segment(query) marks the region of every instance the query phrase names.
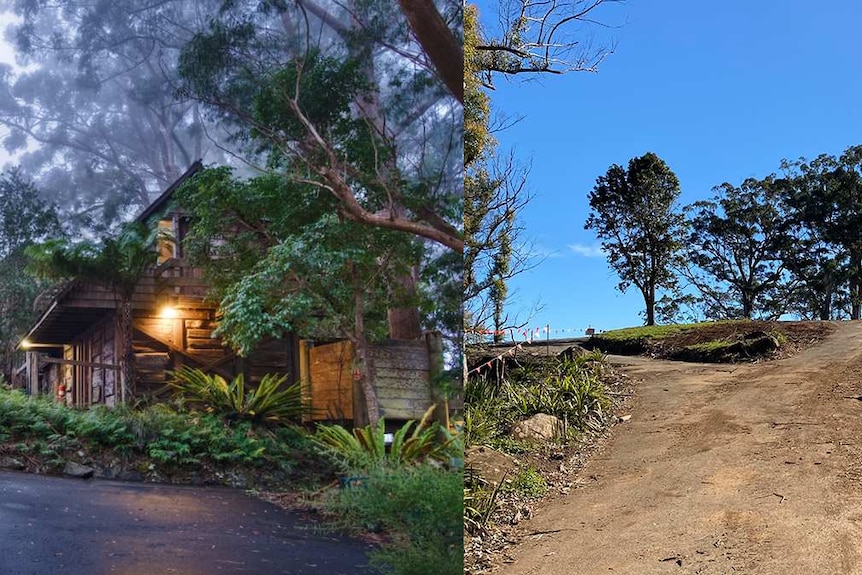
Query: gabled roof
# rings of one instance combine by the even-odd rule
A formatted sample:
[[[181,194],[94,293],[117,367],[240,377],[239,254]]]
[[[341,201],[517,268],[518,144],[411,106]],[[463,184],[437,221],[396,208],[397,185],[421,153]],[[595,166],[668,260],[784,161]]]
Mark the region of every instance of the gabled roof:
[[[179,187],[195,174],[203,169],[201,159],[194,162],[188,169],[155,200],[136,217],[135,221],[144,222],[152,215],[164,209],[174,193]]]

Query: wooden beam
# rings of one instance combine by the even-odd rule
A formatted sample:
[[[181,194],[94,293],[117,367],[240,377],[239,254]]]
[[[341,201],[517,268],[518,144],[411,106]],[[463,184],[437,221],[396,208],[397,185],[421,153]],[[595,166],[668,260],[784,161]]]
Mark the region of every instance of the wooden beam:
[[[70,365],[75,366],[88,367],[118,370],[121,368],[118,365],[101,363],[89,362],[77,360],[72,360],[59,358],[43,357],[40,361],[51,364]]]
[[[175,345],[158,334],[151,331],[137,324],[134,329],[149,338],[165,346],[170,350],[190,360],[199,366],[206,368],[212,363],[200,358]],[[233,378],[234,374],[215,367],[208,367],[214,372],[219,374],[229,380]]]

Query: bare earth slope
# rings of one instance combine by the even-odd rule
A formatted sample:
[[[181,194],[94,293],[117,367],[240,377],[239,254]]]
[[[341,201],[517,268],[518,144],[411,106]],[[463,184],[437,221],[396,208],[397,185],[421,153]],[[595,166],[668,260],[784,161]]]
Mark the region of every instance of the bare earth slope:
[[[525,524],[528,537],[512,554],[516,561],[502,568],[505,574],[768,574],[862,574],[862,402],[854,398],[862,392],[862,322],[842,322],[827,339],[793,357],[775,362],[743,365],[707,365],[625,358],[624,372],[642,380],[630,422],[619,426],[611,442],[579,473],[580,488],[538,510],[533,520]]]

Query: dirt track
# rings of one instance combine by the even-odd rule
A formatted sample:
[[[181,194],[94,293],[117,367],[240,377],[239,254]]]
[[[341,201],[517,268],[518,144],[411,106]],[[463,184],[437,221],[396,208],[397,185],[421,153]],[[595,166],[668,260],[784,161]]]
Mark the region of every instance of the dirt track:
[[[790,574],[821,575],[862,573],[862,401],[853,398],[862,392],[862,322],[842,322],[828,339],[790,359],[754,365],[713,365],[631,359],[622,370],[641,380],[630,421],[619,426],[607,446],[578,475],[579,488],[539,509],[525,527],[528,537],[513,554],[515,562],[503,567],[500,573],[525,575],[658,574]]]

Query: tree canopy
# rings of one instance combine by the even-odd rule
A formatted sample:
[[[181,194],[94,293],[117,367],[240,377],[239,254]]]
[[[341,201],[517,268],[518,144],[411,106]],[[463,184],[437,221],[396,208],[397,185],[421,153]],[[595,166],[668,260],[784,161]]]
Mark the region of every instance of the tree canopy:
[[[791,248],[780,192],[772,176],[759,180],[749,177],[738,187],[725,183],[713,189],[715,195],[712,199],[694,203],[686,209],[690,214],[689,231],[685,244],[688,265],[682,268],[683,274],[700,292],[706,316],[717,319],[762,317],[768,319],[776,319],[786,311],[786,303],[790,296],[792,285],[785,263]]]
[[[658,290],[672,290],[678,285],[674,270],[680,255],[683,218],[676,205],[680,193],[679,180],[664,161],[651,151],[640,157],[630,159],[627,169],[615,164],[608,169],[606,174],[597,178],[595,186],[589,195],[590,213],[584,229],[593,229],[602,241],[602,249],[606,252],[609,264],[620,277],[618,288],[624,293],[632,284],[640,291],[644,299],[646,325],[655,324],[655,307]]]

